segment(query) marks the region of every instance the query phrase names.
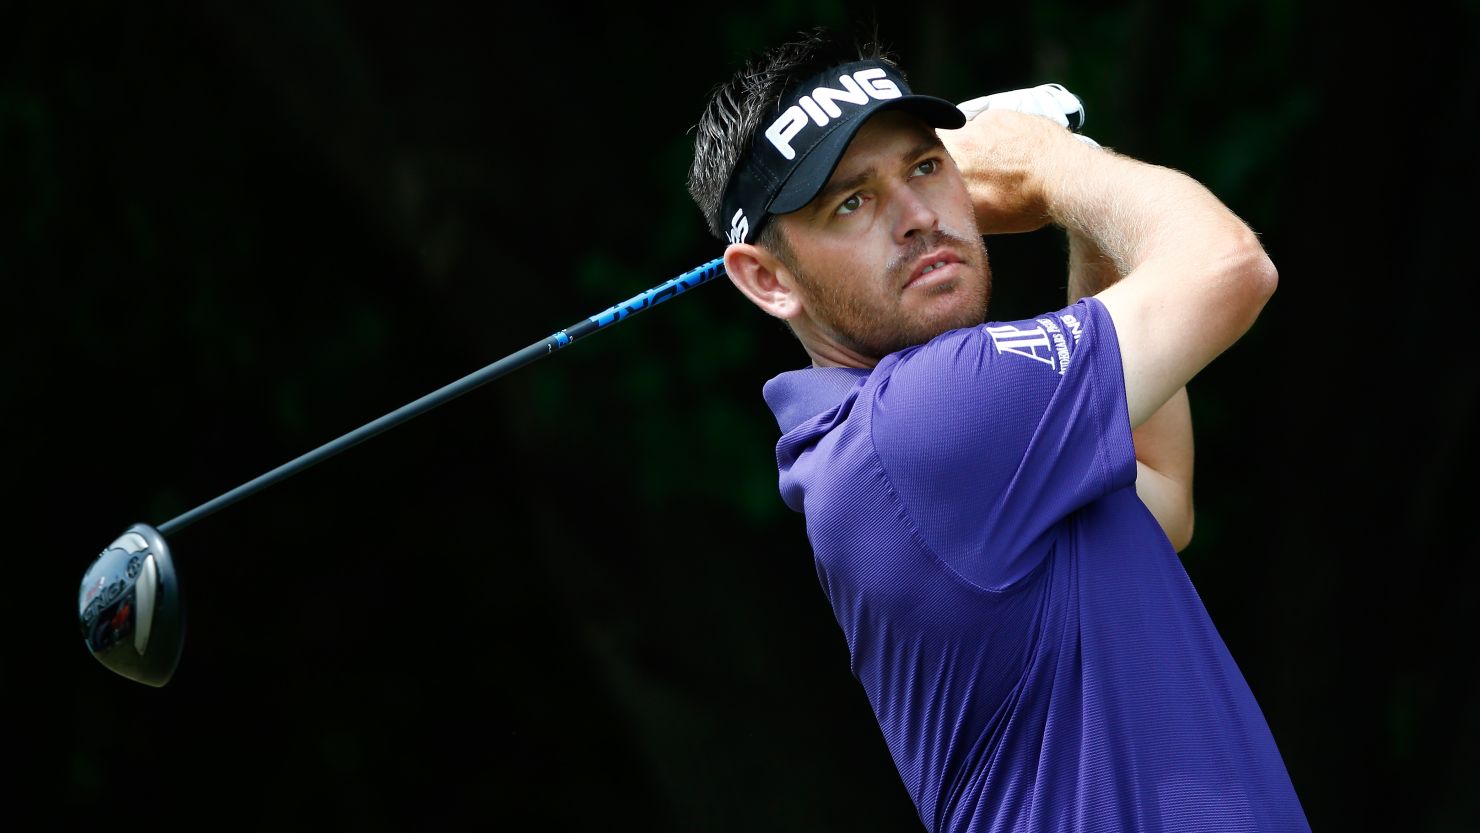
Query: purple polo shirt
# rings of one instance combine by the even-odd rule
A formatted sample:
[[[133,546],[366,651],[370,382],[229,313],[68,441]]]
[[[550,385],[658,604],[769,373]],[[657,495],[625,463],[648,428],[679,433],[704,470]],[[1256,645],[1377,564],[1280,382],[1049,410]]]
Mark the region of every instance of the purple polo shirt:
[[[777,446],[781,493],[788,507],[804,513],[819,579],[847,641],[853,673],[864,687],[894,762],[929,831],[1141,831],[1155,833],[1310,831],[1262,712],[1160,527],[1135,492],[1136,468],[1118,345],[1110,316],[1096,299],[1089,299],[1035,319],[957,330],[884,358],[875,369],[809,368],[783,373],[765,384],[764,394],[784,433]]]

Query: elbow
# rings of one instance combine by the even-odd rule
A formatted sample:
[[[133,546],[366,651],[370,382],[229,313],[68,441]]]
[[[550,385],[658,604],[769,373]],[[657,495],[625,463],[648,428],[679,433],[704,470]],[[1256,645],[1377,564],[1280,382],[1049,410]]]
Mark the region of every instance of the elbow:
[[[1278,285],[1278,271],[1253,232],[1245,227],[1233,246],[1231,264],[1239,280],[1257,309],[1261,309],[1273,294]]]
[[[1240,322],[1239,333],[1245,332],[1252,325],[1274,293],[1278,285],[1278,271],[1252,232],[1245,229],[1226,248],[1222,257],[1217,259],[1217,267],[1224,277],[1226,309],[1243,313],[1234,315],[1232,320]]]
[[[1271,298],[1278,286],[1278,272],[1275,265],[1260,246],[1257,251],[1250,254],[1249,280],[1258,302],[1259,309]]]

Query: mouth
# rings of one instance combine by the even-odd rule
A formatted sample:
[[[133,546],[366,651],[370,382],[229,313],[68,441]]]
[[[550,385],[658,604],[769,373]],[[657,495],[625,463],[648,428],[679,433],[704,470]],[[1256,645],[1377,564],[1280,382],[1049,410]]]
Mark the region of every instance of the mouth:
[[[959,271],[958,266],[964,261],[949,249],[939,249],[928,254],[916,261],[904,288],[938,283],[949,278]]]

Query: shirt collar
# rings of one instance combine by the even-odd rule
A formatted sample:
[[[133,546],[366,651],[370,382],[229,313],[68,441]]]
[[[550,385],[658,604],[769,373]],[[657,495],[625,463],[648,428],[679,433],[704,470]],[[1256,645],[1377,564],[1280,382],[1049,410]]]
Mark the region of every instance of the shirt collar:
[[[802,423],[836,406],[863,380],[873,371],[865,368],[831,367],[808,367],[782,373],[768,381],[763,388],[763,396],[776,418],[783,435]]]

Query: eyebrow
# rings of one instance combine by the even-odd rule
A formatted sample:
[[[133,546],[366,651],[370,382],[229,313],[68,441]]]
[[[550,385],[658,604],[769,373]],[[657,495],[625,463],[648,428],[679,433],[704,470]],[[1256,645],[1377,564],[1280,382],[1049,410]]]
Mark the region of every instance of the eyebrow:
[[[869,168],[841,180],[831,181],[822,188],[812,202],[813,212],[820,212],[838,195],[854,190],[876,174],[875,169]],[[932,132],[930,136],[901,155],[901,162],[908,162],[925,154],[929,151],[943,147],[943,142]]]

